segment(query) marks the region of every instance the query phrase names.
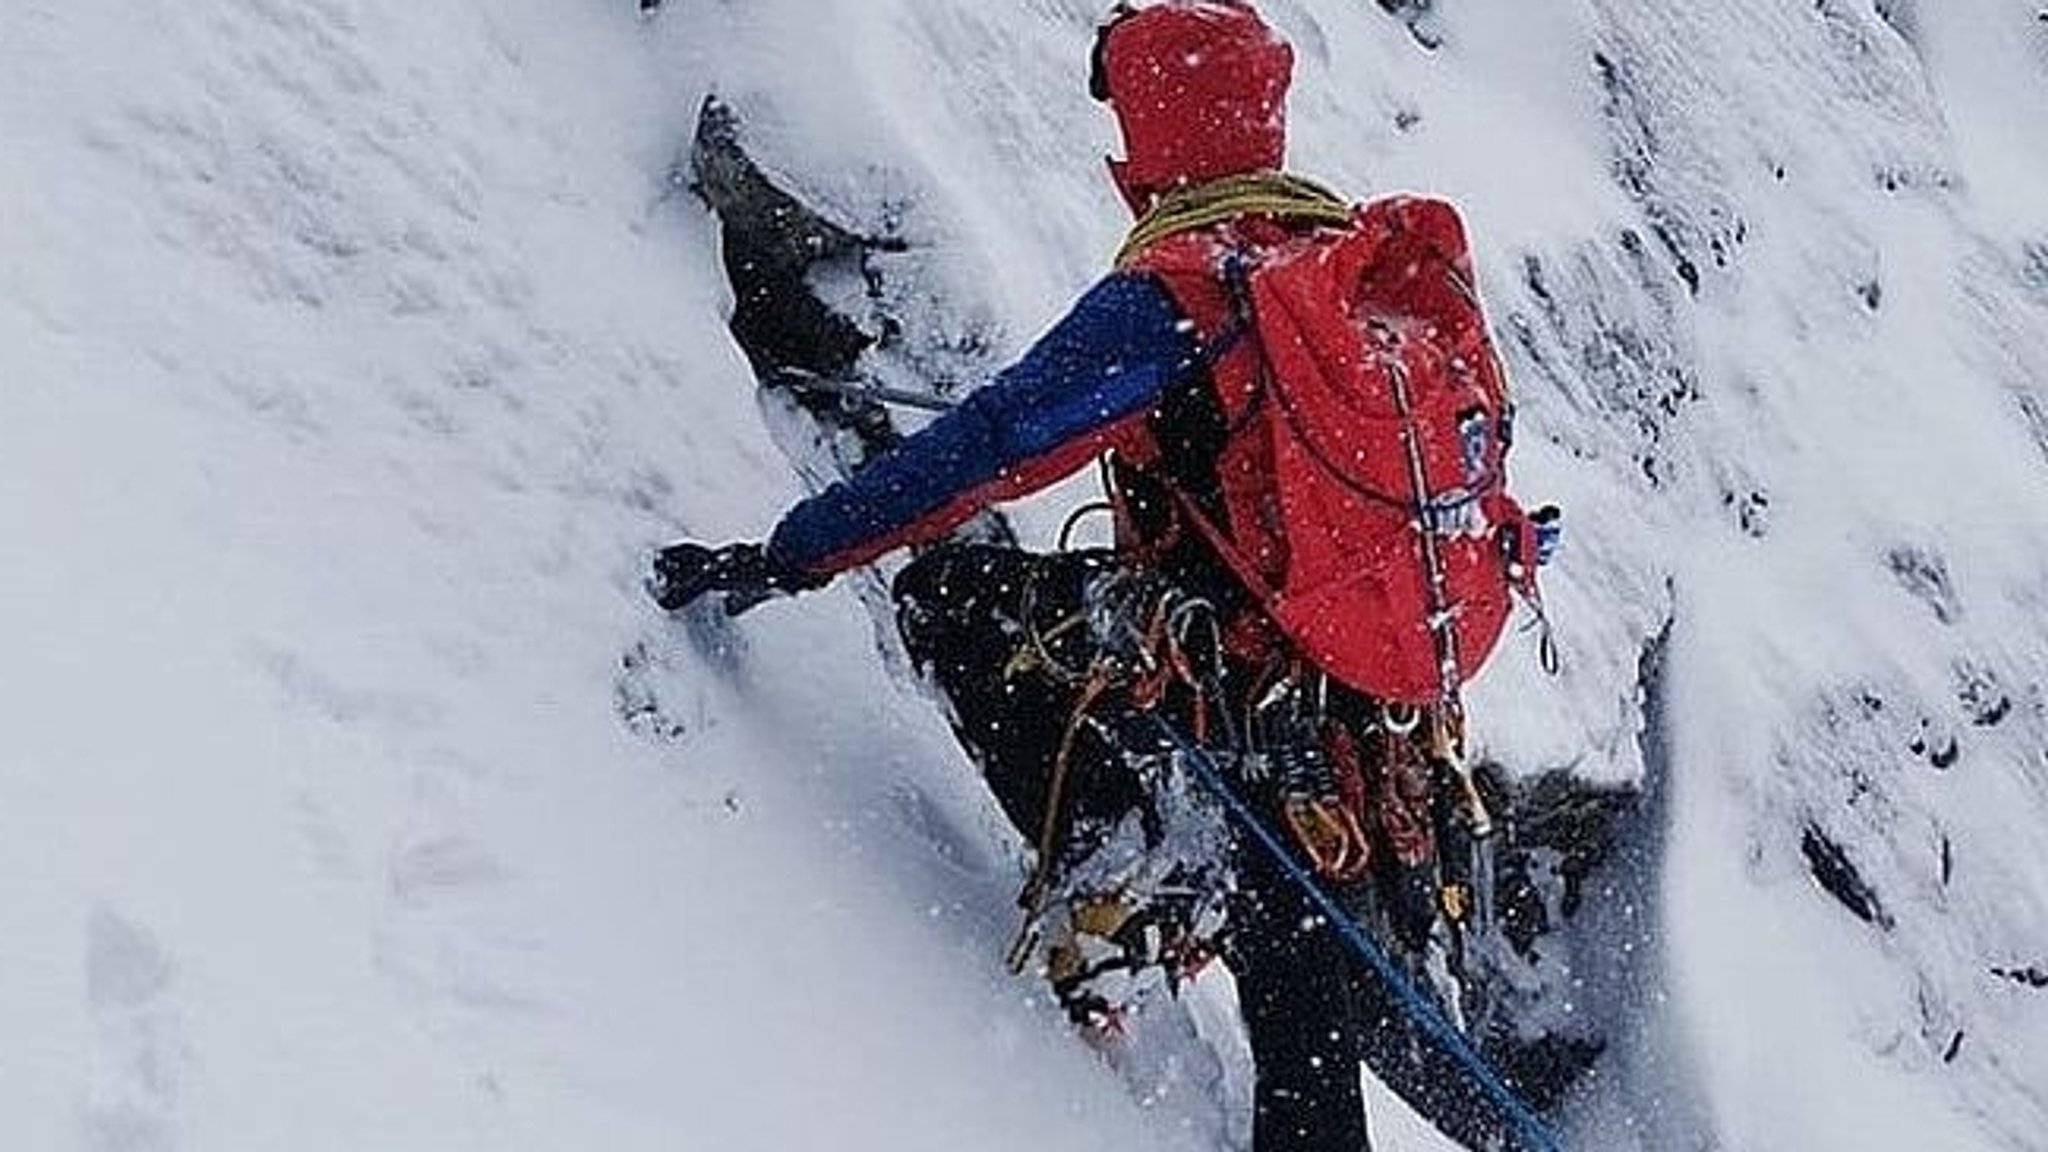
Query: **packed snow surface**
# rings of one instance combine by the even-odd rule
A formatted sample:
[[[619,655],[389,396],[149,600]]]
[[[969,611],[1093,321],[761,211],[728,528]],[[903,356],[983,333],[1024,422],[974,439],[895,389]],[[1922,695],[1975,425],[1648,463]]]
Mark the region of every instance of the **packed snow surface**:
[[[404,4],[361,0],[11,0],[0,40],[0,1147],[30,1149],[1214,1148],[1242,1127],[1241,1083],[1180,1076],[1140,1093],[1073,1038],[1036,986],[1002,968],[1023,854],[860,602],[871,576],[728,623],[660,620],[637,588],[648,551],[671,538],[757,538],[804,486],[772,442],[730,338],[713,222],[670,177],[705,94],[730,99],[781,172],[854,226],[892,222],[923,259],[949,325],[1011,355],[1102,269],[1127,221],[1099,167],[1116,140],[1081,83],[1098,4],[1084,0],[677,0],[648,20],[623,1]],[[1582,1149],[2048,1150],[2048,131],[2048,16],[2034,0],[1578,0],[1379,5],[1360,0],[1269,0],[1298,53],[1295,166],[1358,194],[1427,189],[1463,206],[1523,418],[1516,488],[1568,507],[1570,545],[1547,585],[1566,672],[1552,681],[1513,636],[1474,690],[1475,738],[1506,766],[1651,787],[1666,817],[1658,850],[1601,915],[1633,926],[1582,967],[1589,1003],[1632,1021],[1565,1119]],[[1073,487],[1022,510],[1029,542],[1048,546]],[[1383,1100],[1385,1146],[1442,1146]]]

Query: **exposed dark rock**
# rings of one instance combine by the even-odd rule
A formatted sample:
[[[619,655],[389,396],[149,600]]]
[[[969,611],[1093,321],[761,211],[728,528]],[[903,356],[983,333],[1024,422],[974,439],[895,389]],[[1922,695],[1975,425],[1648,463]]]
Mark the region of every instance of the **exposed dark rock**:
[[[1723,505],[1734,512],[1739,527],[1747,535],[1755,539],[1763,539],[1769,534],[1771,501],[1767,493],[1756,489],[1745,493],[1723,492]]]
[[[1883,907],[1875,891],[1862,876],[1841,846],[1825,834],[1817,825],[1807,824],[1802,833],[1801,848],[1812,874],[1821,887],[1858,918],[1887,930],[1893,926],[1894,920]]]
[[[1499,908],[1503,932],[1519,953],[1529,957],[1539,937],[1553,929],[1552,912],[1568,918],[1580,910],[1586,877],[1609,859],[1614,846],[1617,822],[1641,797],[1634,789],[1605,789],[1591,786],[1567,772],[1553,772],[1510,786],[1497,777],[1490,783],[1499,800],[1495,806],[1508,814],[1497,859]]]
[[[1657,127],[1659,116],[1650,100],[1641,93],[1626,64],[1605,52],[1594,52],[1594,69],[1605,96],[1603,110],[1611,128],[1616,149],[1612,168],[1617,182],[1642,208],[1653,235],[1670,259],[1671,268],[1693,297],[1699,295],[1702,285],[1699,263],[1693,254],[1698,246],[1709,249],[1717,266],[1726,266],[1747,232],[1739,221],[1720,221],[1714,231],[1727,233],[1700,240],[1707,227],[1695,227],[1692,211],[1676,203],[1658,187],[1658,161],[1664,147]]]
[[[1994,671],[1966,662],[1957,666],[1957,697],[1973,725],[1986,728],[1999,726],[2010,714],[2014,705],[2011,696],[2004,691]]]
[[[1935,768],[1945,770],[1953,766],[1960,758],[1960,746],[1957,738],[1954,734],[1936,726],[1926,718],[1922,718],[1917,732],[1908,742],[1908,748],[1914,755],[1928,760]]]
[[[2048,404],[2035,395],[2023,393],[2016,399],[2031,437],[2045,460],[2048,460]]]
[[[1538,1111],[1547,1113],[1562,1101],[1568,1089],[1590,1070],[1608,1046],[1600,1041],[1574,1038],[1560,1038],[1547,1045],[1523,1047],[1496,1059],[1498,1072],[1520,1097]]]
[[[702,105],[687,165],[687,182],[721,222],[721,257],[736,302],[729,327],[761,386],[789,397],[831,441],[840,466],[857,470],[902,439],[883,401],[942,405],[934,364],[919,362],[909,364],[924,392],[892,388],[877,376],[875,358],[883,353],[914,361],[901,346],[904,308],[913,302],[923,313],[939,310],[945,303],[927,295],[907,303],[900,285],[877,266],[876,256],[907,253],[910,247],[895,236],[903,206],[883,207],[880,237],[835,222],[775,182],[744,148],[739,120],[733,110],[713,96]],[[964,360],[985,350],[985,335],[971,329],[928,341],[927,359]],[[817,287],[821,283],[844,284],[864,294],[871,333],[830,303]],[[1000,513],[986,512],[962,528],[959,533],[996,541],[1015,542]]]
[[[1678,247],[1670,231],[1662,226],[1654,229],[1659,238],[1674,255],[1676,273],[1686,285],[1690,294],[1697,296],[1701,286],[1700,276],[1697,267]]]
[[[1443,33],[1435,14],[1435,0],[1376,0],[1380,8],[1402,22],[1415,42],[1426,50],[1435,50],[1443,44]]]
[[[2035,241],[2025,243],[2022,248],[2022,259],[2020,275],[2023,284],[2039,293],[2048,293],[2048,241]]]
[[[1542,983],[1539,952],[1546,940],[1583,908],[1589,878],[1612,860],[1624,820],[1639,813],[1641,794],[1631,789],[1594,789],[1564,772],[1550,773],[1518,786],[1509,785],[1494,766],[1483,766],[1479,780],[1493,810],[1503,814],[1494,849],[1496,876],[1495,909],[1500,936],[1514,954],[1495,958],[1494,965],[1526,966],[1530,989]],[[1540,1111],[1550,1109],[1593,1065],[1608,1045],[1599,1029],[1563,1031],[1547,1026],[1533,1032],[1512,1024],[1518,1010],[1514,987],[1521,982],[1512,977],[1473,989],[1485,1006],[1475,1005],[1477,1018],[1492,1021],[1480,1037],[1487,1058],[1524,1099]],[[1555,999],[1572,997],[1571,987],[1547,988],[1530,1003],[1549,1005],[1538,1009],[1539,1018],[1556,1011]]]
[[[1634,887],[1653,873],[1662,816],[1644,789],[1594,787],[1562,770],[1519,782],[1509,781],[1496,765],[1481,765],[1477,780],[1499,824],[1494,843],[1496,916],[1502,947],[1484,948],[1487,976],[1466,1008],[1488,1060],[1539,1111],[1548,1111],[1588,1074],[1607,1047],[1611,1024],[1582,1001],[1590,984],[1585,971],[1567,972],[1560,982],[1558,960],[1570,971],[1589,961],[1608,971],[1590,983],[1621,978],[1633,959],[1647,960],[1654,948],[1650,927],[1625,908],[1641,897]],[[1655,743],[1667,628],[1646,644],[1639,670],[1647,740]],[[1647,759],[1662,755],[1646,748]]]
[[[1617,251],[1588,243],[1554,266],[1533,253],[1522,256],[1520,279],[1536,312],[1511,312],[1505,325],[1539,379],[1561,391],[1570,403],[1600,412],[1599,426],[1625,437],[1622,447],[1651,488],[1662,487],[1672,476],[1671,456],[1686,449],[1667,432],[1700,397],[1694,357],[1674,341],[1671,310],[1678,295],[1667,271],[1650,252],[1642,234],[1625,228],[1616,238]]]
[[[1914,546],[1900,546],[1892,549],[1885,555],[1888,566],[1902,587],[1926,605],[1943,624],[1953,624],[1961,618],[1962,610],[1943,557],[1933,550]]]
[[[1873,179],[1878,188],[1889,194],[1930,189],[1947,192],[1957,187],[1960,177],[1955,173],[1933,164],[1901,164],[1882,164],[1874,170]]]
[[[870,244],[856,233],[827,220],[771,181],[740,145],[737,117],[713,97],[702,105],[690,157],[691,186],[719,218],[722,226],[722,259],[735,296],[732,332],[760,376],[791,369],[832,378],[846,374],[874,339],[821,301],[807,280],[815,266],[860,261]]]
[[[2048,989],[2048,966],[2038,965],[2032,965],[2021,969],[1994,968],[1990,971],[1996,976],[2037,990]]]
[[[1909,45],[1918,49],[1920,33],[1917,5],[1913,0],[1876,0],[1874,7],[1877,15],[1888,25]]]
[[[1954,766],[1960,758],[1960,745],[1952,735],[1940,746],[1932,749],[1929,754],[1929,761],[1935,768],[1945,770]]]

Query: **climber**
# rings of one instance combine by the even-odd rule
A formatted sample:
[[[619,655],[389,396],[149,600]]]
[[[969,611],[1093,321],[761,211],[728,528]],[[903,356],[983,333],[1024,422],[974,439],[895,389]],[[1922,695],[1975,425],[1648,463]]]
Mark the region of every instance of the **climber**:
[[[1116,263],[1020,359],[927,428],[787,513],[764,543],[676,543],[657,556],[649,587],[669,611],[718,592],[731,610],[811,588],[902,547],[933,545],[982,508],[1034,492],[1100,460],[1115,511],[1116,548],[1070,561],[981,545],[928,548],[895,582],[906,646],[954,702],[959,732],[1039,858],[1028,905],[1036,917],[1055,893],[1065,912],[1046,964],[1064,1003],[1084,1023],[1115,1013],[1117,994],[1093,978],[1142,963],[1183,970],[1221,952],[1234,975],[1255,1066],[1254,1152],[1357,1152],[1370,1146],[1357,1068],[1362,1053],[1401,1063],[1385,992],[1371,987],[1291,879],[1260,852],[1231,849],[1227,926],[1212,940],[1196,912],[1148,908],[1148,894],[1060,883],[1126,812],[1149,803],[1123,718],[1145,711],[1231,753],[1242,798],[1288,835],[1302,865],[1416,958],[1462,909],[1461,883],[1439,842],[1449,826],[1485,835],[1484,807],[1454,770],[1463,733],[1457,690],[1491,651],[1517,591],[1534,596],[1534,571],[1555,540],[1550,510],[1526,516],[1504,490],[1512,408],[1478,308],[1462,222],[1443,200],[1398,196],[1357,207],[1283,168],[1292,51],[1245,2],[1173,0],[1113,11],[1095,41],[1089,91],[1115,114],[1125,150],[1111,177],[1138,220]],[[1451,1079],[1421,1065],[1379,1071],[1444,1131],[1476,1148],[1496,1139],[1488,1120]],[[1097,623],[1112,604],[1128,637],[1037,628],[1027,617],[1044,605]]]

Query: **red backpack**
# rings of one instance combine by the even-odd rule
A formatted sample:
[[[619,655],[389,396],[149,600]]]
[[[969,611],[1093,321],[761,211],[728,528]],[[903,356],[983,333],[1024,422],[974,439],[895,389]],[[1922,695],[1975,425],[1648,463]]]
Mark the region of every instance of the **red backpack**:
[[[1167,236],[1125,263],[1159,276],[1216,351],[1211,373],[1229,432],[1217,464],[1227,520],[1219,525],[1183,496],[1182,510],[1263,603],[1267,616],[1314,664],[1347,685],[1387,702],[1449,703],[1495,648],[1518,589],[1534,600],[1539,532],[1504,487],[1513,412],[1477,299],[1462,224],[1449,203],[1398,196],[1354,208],[1348,226],[1288,230],[1259,217]]]

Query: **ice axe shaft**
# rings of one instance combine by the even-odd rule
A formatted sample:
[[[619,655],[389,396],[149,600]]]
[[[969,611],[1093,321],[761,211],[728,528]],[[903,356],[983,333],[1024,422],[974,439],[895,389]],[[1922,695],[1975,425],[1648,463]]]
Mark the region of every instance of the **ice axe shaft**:
[[[768,378],[771,385],[802,392],[823,393],[855,400],[862,400],[938,413],[950,411],[957,406],[957,402],[949,398],[876,384],[837,379],[793,369],[783,369]]]

